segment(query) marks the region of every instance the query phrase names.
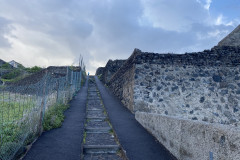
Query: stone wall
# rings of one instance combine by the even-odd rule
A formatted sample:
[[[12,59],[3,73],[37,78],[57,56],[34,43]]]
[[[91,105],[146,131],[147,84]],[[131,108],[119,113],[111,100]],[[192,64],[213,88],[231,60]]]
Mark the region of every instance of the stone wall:
[[[106,67],[101,67],[97,68],[95,75],[96,75],[100,78],[98,79],[103,82],[104,81],[103,77],[105,76],[101,76],[104,74],[105,68]]]
[[[133,92],[135,81],[134,82],[135,72],[135,59],[138,54],[141,54],[141,51],[137,49],[135,49],[133,53],[127,60],[112,77],[108,83],[107,84],[114,94],[114,95],[118,97],[125,106],[131,111],[133,111],[133,99],[134,94]]]
[[[228,35],[222,40],[218,43],[218,46],[239,46],[240,44],[240,25],[237,27]]]
[[[189,160],[192,159],[209,159],[209,153],[213,153],[214,159],[239,159],[240,119],[240,47],[218,46],[211,49],[196,53],[176,54],[161,54],[142,52],[136,48],[133,53],[120,69],[116,72],[107,84],[113,92],[129,110],[135,113],[136,119],[179,159]]]
[[[115,73],[117,72],[119,68],[123,65],[126,60],[109,60],[106,65],[105,67],[99,67],[97,70],[95,75],[99,76],[101,81],[104,83],[108,83],[111,78],[114,74]]]
[[[138,110],[147,112],[156,113],[179,117],[194,120],[204,121],[213,123],[228,124],[235,126],[240,126],[240,53],[239,55],[240,48],[223,48],[215,48],[209,51],[199,53],[176,55],[145,53],[140,54],[136,58],[134,86],[134,107],[133,112]]]
[[[240,119],[240,53],[239,34],[240,32],[239,27],[217,46],[208,51],[180,54],[161,54],[142,52],[136,48],[133,53],[129,58],[112,77],[107,84],[114,93],[130,111],[136,113],[136,119],[147,129],[179,159],[209,159],[209,152],[214,154],[215,159],[239,159]],[[224,42],[234,44],[226,46]]]
[[[142,112],[136,112],[135,116],[138,121],[142,125],[156,137],[174,156],[180,160],[209,160],[211,155],[214,160],[235,160],[240,159],[240,130],[234,127],[230,127],[225,125],[209,124],[211,123],[193,121],[164,115]]]

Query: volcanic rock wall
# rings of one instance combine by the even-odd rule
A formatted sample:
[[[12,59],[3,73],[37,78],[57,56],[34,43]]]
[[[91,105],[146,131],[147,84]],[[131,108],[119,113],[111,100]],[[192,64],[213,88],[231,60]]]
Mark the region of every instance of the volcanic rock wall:
[[[104,83],[106,83],[110,80],[114,73],[116,73],[121,66],[123,65],[126,60],[109,60],[106,65],[107,66],[98,68],[95,75],[99,76],[101,81]]]
[[[218,46],[239,46],[240,44],[240,25],[237,27],[228,35],[222,40],[218,43]]]
[[[178,54],[161,54],[142,52],[136,48],[133,53],[120,69],[116,72],[107,84],[113,92],[130,111],[136,113],[136,119],[149,131],[171,152],[179,159],[207,159],[212,156],[217,159],[236,159],[240,158],[240,154],[238,140],[240,136],[240,47],[218,46],[211,49],[196,53]],[[197,131],[193,128],[199,128]]]
[[[231,160],[240,159],[240,148],[239,144],[240,134],[240,37],[240,25],[234,31],[225,38],[215,47],[210,50],[206,50],[202,52],[181,54],[161,54],[142,52],[136,48],[133,53],[111,78],[107,85],[128,109],[134,113],[137,120],[150,132],[171,152],[180,160],[191,159],[201,160],[204,159],[227,159]]]
[[[134,112],[139,110],[153,113],[157,113],[180,117],[188,119],[219,123],[224,124],[231,124],[239,127],[240,115],[240,47],[216,47],[211,50],[207,50],[203,52],[179,55],[164,54],[144,53],[141,54],[136,57],[135,66],[134,91],[134,106],[132,107]]]
[[[189,119],[226,124],[239,125],[240,109],[239,105],[240,101],[240,47],[216,47],[210,50],[203,51],[205,52],[181,54],[159,54],[143,52],[136,49],[132,55],[111,79],[107,84],[116,96],[121,100],[123,104],[133,112],[140,111],[176,116]]]
[[[140,50],[136,49],[135,49],[133,53],[127,60],[119,69],[111,78],[110,80],[107,84],[114,94],[116,96],[120,99],[123,104],[131,110],[133,110],[134,102],[134,94],[133,90],[134,86],[135,70],[135,62],[134,62],[137,55],[140,54]]]

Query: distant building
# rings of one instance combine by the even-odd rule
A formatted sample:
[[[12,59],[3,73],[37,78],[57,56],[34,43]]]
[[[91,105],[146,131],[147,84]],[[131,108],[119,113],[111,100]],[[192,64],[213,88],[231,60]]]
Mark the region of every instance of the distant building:
[[[18,68],[20,65],[21,64],[13,60],[8,63],[15,68]]]

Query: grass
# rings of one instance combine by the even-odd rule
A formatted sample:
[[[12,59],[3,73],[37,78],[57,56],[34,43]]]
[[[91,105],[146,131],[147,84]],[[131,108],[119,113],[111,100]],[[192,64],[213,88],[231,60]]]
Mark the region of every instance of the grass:
[[[109,131],[109,134],[114,135],[114,134],[112,127]]]
[[[104,112],[103,112],[106,117],[107,115],[107,113],[105,109]]]
[[[26,95],[19,95],[8,93],[5,92],[5,95],[0,95],[0,122],[3,123],[7,123],[17,121],[21,119],[27,114],[31,111],[31,109],[35,107],[36,101],[35,103],[34,97]]]
[[[18,76],[12,79],[6,79],[2,78],[1,80],[4,82],[16,82],[21,80],[27,76],[19,75],[21,76]]]
[[[28,122],[29,118],[29,115],[34,107],[36,106],[36,102],[34,97],[32,96],[27,95],[13,94],[9,92],[1,92],[0,99],[0,159],[6,157],[13,155],[15,150],[17,150],[21,147],[25,140],[29,141],[26,129],[30,126]],[[32,120],[36,117],[32,117],[31,120]]]
[[[101,73],[99,76],[98,74],[98,79],[101,79],[102,75]]]
[[[44,131],[47,131],[52,129],[61,127],[65,117],[64,115],[64,111],[68,109],[69,107],[69,105],[61,104],[57,104],[53,106],[46,112],[43,123],[43,127]]]
[[[23,122],[21,123],[3,123],[1,127],[2,127],[0,131],[1,138],[0,143],[0,159],[3,158],[8,158],[13,155],[14,155],[15,151],[16,151],[26,142],[24,141],[29,141],[26,131],[27,125]]]
[[[87,133],[88,132],[84,131],[83,144],[87,143],[86,142]]]
[[[37,104],[37,97],[29,95],[23,95],[10,93],[5,91],[0,94],[0,159],[14,155],[17,150],[22,146],[26,146],[33,142],[33,140],[37,137],[39,125],[40,108],[41,102]],[[61,122],[64,120],[63,111],[69,106],[63,105],[57,105],[53,107],[50,107],[49,112],[46,113],[45,123],[45,130],[47,130],[61,126]]]
[[[29,104],[23,104],[16,102],[11,102],[3,104],[0,107],[0,121],[3,123],[5,123],[17,121],[25,117],[25,116],[29,111],[32,107],[33,109],[34,103],[32,102],[27,103]]]

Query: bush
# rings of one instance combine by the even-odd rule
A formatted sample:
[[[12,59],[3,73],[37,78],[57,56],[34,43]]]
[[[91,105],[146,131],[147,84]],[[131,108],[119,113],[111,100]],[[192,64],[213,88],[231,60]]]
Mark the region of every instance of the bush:
[[[45,115],[43,123],[43,127],[44,131],[46,131],[50,130],[54,128],[58,128],[62,126],[62,122],[63,122],[65,117],[64,115],[64,111],[69,108],[69,105],[62,104],[58,104],[58,105],[53,106],[49,109]]]
[[[1,68],[4,69],[11,69],[12,67],[10,64],[6,63],[2,65]]]
[[[21,74],[21,71],[17,69],[14,70],[8,73],[3,75],[2,78],[5,79],[10,80],[8,79],[13,79],[17,77]]]
[[[29,68],[25,68],[27,72],[31,73],[35,73],[41,71],[43,69],[41,67],[36,66]]]

